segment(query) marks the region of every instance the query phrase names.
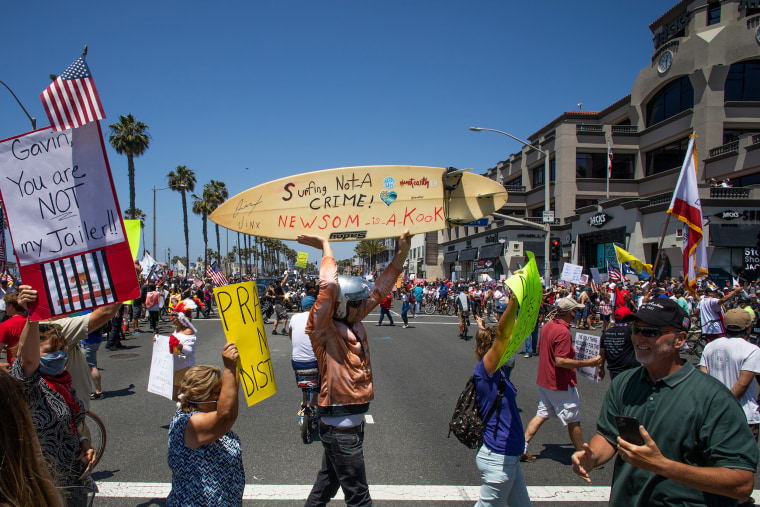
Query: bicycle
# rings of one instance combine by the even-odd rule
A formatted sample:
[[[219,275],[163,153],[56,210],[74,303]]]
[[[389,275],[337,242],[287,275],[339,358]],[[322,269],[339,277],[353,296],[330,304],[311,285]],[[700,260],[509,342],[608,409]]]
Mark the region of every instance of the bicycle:
[[[107,435],[105,425],[98,415],[91,411],[85,413],[83,432],[84,435],[89,437],[91,448],[96,451],[96,458],[91,468],[95,468],[102,458],[107,442]]]
[[[296,373],[298,386],[302,391],[306,393],[306,406],[301,408],[298,413],[298,423],[301,431],[301,435],[303,443],[308,444],[312,442],[312,435],[318,425],[318,420],[316,412],[310,405],[313,394],[318,393],[320,382],[319,373],[318,369],[310,369],[308,370],[297,370]]]

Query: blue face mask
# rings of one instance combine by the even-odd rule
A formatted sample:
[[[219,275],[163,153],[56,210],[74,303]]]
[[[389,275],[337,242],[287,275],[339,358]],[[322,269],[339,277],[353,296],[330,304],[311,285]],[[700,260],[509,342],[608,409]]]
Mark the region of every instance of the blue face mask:
[[[64,370],[65,364],[68,358],[67,354],[64,350],[60,350],[40,357],[40,374],[48,376],[56,376],[61,374]]]

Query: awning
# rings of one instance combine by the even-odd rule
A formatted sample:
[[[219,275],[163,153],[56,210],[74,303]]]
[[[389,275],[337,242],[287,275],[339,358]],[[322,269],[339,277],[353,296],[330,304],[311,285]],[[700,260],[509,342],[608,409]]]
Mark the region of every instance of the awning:
[[[444,256],[443,263],[453,263],[457,261],[457,258],[458,252],[454,251],[456,252],[448,252],[444,253]]]
[[[458,261],[471,261],[477,258],[478,248],[471,248],[460,251]]]
[[[760,232],[760,225],[752,224],[710,224],[709,229],[710,242],[712,246],[723,247],[756,247],[758,240],[758,235]]]
[[[487,245],[480,247],[479,258],[482,259],[491,259],[500,257],[503,251],[504,244],[500,243],[493,244]]]

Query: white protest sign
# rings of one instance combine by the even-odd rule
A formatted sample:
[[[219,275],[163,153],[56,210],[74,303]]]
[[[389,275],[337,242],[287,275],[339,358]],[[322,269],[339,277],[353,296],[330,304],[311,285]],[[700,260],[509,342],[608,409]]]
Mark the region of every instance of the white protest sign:
[[[592,267],[590,270],[592,277],[593,281],[596,283],[602,283],[602,281],[598,268]]]
[[[598,356],[600,348],[600,337],[593,335],[581,333],[577,333],[575,337],[574,346],[576,354],[576,360],[580,361],[584,361]],[[599,367],[583,367],[576,370],[579,374],[595,382],[599,381]]]
[[[173,395],[174,356],[170,353],[169,346],[169,337],[158,335],[154,343],[147,391],[167,398],[171,400]]]
[[[57,132],[47,129],[26,134],[0,143],[0,165],[3,169],[0,179],[0,190],[7,214],[17,258],[21,265],[33,264],[85,252],[126,241],[113,192],[103,191],[112,188],[97,122],[92,122],[76,129]]]
[[[570,283],[580,284],[580,277],[583,270],[582,266],[564,262],[562,273],[560,279]]]

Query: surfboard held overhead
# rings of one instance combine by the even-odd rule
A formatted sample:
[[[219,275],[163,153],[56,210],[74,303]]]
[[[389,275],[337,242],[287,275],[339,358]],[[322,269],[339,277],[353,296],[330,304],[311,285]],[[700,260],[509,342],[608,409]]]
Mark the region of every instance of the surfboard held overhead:
[[[338,168],[290,176],[259,185],[234,196],[218,207],[209,217],[213,222],[232,230],[262,237],[293,240],[300,234],[317,234],[334,241],[351,241],[399,236],[407,227],[413,234],[440,230],[487,216],[501,208],[507,202],[507,192],[497,182],[465,170],[455,170],[433,167],[387,165]]]

